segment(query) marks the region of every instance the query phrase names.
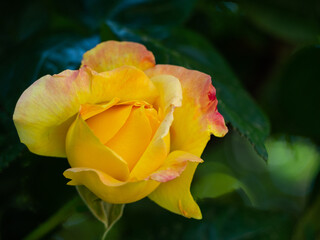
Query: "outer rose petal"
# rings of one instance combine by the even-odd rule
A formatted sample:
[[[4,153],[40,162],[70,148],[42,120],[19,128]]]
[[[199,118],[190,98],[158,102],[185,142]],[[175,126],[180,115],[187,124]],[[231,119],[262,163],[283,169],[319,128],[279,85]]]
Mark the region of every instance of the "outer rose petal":
[[[152,174],[150,175],[149,179],[152,179],[161,182],[165,182],[170,181],[180,176],[180,174],[184,171],[187,166],[188,162],[195,162],[202,163],[203,161],[202,159],[192,154],[186,152],[180,151],[174,151],[169,154],[162,167]]]
[[[79,115],[70,128],[67,135],[66,143],[66,147],[67,157],[71,167],[76,168],[90,168],[100,170],[116,179],[123,181],[126,181],[129,175],[129,169],[127,164],[120,156],[104,145],[100,141],[94,134],[83,119]]]
[[[126,65],[130,66],[134,66],[142,70],[145,70],[155,65],[155,60],[153,54],[149,51],[143,45],[136,43],[130,42],[126,42],[108,41],[99,44],[94,48],[90,50],[84,54],[82,62],[82,66],[86,65],[98,72],[102,72],[107,71]]]
[[[90,93],[90,71],[87,69],[81,69],[77,71],[66,70],[57,75],[47,75],[41,78],[34,83],[27,89],[23,93],[17,103],[13,117],[14,122],[18,132],[21,142],[27,145],[30,151],[40,155],[61,157],[65,157],[65,139],[67,131],[74,118],[73,116],[79,111],[80,103],[84,103]]]
[[[201,212],[197,204],[194,200],[190,192],[190,186],[193,174],[198,164],[199,163],[189,162],[186,168],[181,175],[173,180],[163,183],[161,183],[159,187],[148,196],[152,200],[162,207],[168,210],[186,217],[189,218],[201,219],[202,217]]]
[[[160,183],[156,181],[151,180],[145,181],[124,183],[116,180],[104,173],[93,169],[83,168],[72,168],[65,171],[64,174],[65,177],[73,180],[68,183],[70,185],[84,185],[97,196],[103,200],[110,203],[118,204],[125,203],[129,203],[137,201],[147,196],[158,187]]]
[[[21,142],[25,143],[31,152],[41,155],[61,157],[66,157],[65,150],[65,139],[67,131],[69,127],[75,118],[75,114],[79,111],[81,104],[91,104],[107,102],[118,96],[122,101],[133,100],[138,100],[147,101],[153,103],[157,96],[157,91],[155,87],[148,77],[140,70],[134,67],[122,67],[112,71],[100,74],[94,73],[88,68],[82,68],[76,71],[67,70],[57,75],[42,77],[29,87],[22,95],[17,103],[13,117]]]
[[[152,104],[158,96],[158,92],[156,88],[152,82],[147,76],[144,72],[135,67],[129,66],[124,66],[110,71],[99,73],[93,73],[91,90],[92,94],[88,102],[102,102],[109,101],[114,98],[119,98],[123,101],[128,101],[133,100],[137,101],[141,100]]]
[[[170,65],[156,65],[155,67],[147,70],[146,73],[151,78],[158,75],[167,74],[171,75],[179,79],[181,83],[183,94],[183,98],[182,107],[175,110],[174,119],[171,130],[171,144],[172,150],[183,150],[194,154],[200,156],[206,144],[210,138],[211,133],[219,137],[224,136],[227,132],[223,117],[217,112],[217,100],[215,96],[215,90],[211,83],[211,77],[208,75],[197,71],[185,69],[186,68]]]
[[[171,140],[171,151],[176,150],[181,150],[192,153],[197,156],[201,155],[209,139],[211,133],[220,137],[225,135],[227,131],[223,117],[217,112],[217,101],[214,88],[211,84],[211,79],[209,75],[196,71],[186,69],[182,67],[167,65],[156,65],[155,67],[147,70],[146,74],[151,77],[164,74],[169,74],[179,79],[182,87],[183,95],[182,107],[176,109],[174,113],[174,120],[172,124],[170,132]],[[193,199],[189,189],[197,164],[198,163],[188,163],[186,170],[184,170],[180,177],[168,182],[162,183],[149,197],[163,207],[176,213],[189,217],[200,219],[201,215],[200,209]]]

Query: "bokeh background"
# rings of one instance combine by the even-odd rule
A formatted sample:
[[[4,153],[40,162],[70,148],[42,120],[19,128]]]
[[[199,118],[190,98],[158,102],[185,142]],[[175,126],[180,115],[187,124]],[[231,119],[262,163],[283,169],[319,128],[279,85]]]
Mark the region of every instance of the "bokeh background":
[[[54,74],[66,69],[78,69],[84,52],[105,40],[125,40],[143,43],[154,53],[157,63],[175,64],[205,72],[212,76],[219,101],[219,110],[228,122],[229,132],[223,139],[212,138],[203,155],[205,162],[198,167],[192,186],[192,193],[202,209],[203,220],[190,220],[166,211],[147,199],[126,206],[123,217],[110,232],[109,239],[312,239],[320,239],[320,177],[319,173],[320,115],[320,2],[315,0],[249,0],[245,1],[195,0],[41,0],[25,1],[11,0],[1,5],[0,26],[0,129],[0,239],[100,239],[103,233],[103,225],[94,218],[79,198],[75,189],[66,185],[67,180],[61,174],[68,166],[66,159],[47,158],[32,154],[20,143],[12,121],[15,104],[22,92],[33,82],[45,74]]]

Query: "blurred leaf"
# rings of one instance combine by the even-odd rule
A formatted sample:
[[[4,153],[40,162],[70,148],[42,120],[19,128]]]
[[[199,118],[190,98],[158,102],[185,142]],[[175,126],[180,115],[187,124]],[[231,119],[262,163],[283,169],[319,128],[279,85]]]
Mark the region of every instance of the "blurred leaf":
[[[191,219],[187,219],[156,206],[154,203],[146,199],[127,205],[124,217],[126,221],[122,221],[121,230],[119,239],[127,239],[129,235],[131,240],[145,239],[170,240],[182,239],[189,240],[195,239],[204,240],[214,240],[218,239],[229,240],[245,240],[243,239],[271,240],[290,239],[290,234],[295,218],[287,213],[279,211],[263,211],[243,206],[241,199],[232,193],[219,198],[213,199],[208,199],[204,201],[198,201],[204,218],[200,221]]]
[[[240,206],[234,202],[238,199],[234,199],[232,206],[222,203],[223,200],[228,201],[222,198],[220,202],[209,201],[200,206],[207,215],[200,224],[193,223],[190,227],[184,227],[185,231],[181,239],[191,240],[194,239],[205,239],[214,240],[218,239],[229,240],[243,240],[247,239],[264,240],[271,240],[290,239],[290,227],[292,224],[292,217],[289,215],[282,212],[275,212],[261,211],[251,208]]]
[[[41,224],[34,230],[28,235],[23,239],[27,240],[36,240],[41,239],[49,233],[60,224],[64,221],[71,215],[75,212],[75,208],[79,205],[79,198],[75,198],[69,202],[63,206],[63,207],[47,220]]]
[[[162,25],[176,25],[180,23],[187,18],[191,11],[196,0],[183,1],[185,0],[141,0],[137,1],[127,0],[121,0],[123,1],[118,1],[116,6],[112,10],[108,19],[114,21],[130,25],[139,26],[143,25],[144,27],[149,26]]]
[[[129,0],[109,0],[107,8],[104,0],[95,0],[94,3],[89,0],[82,0],[85,9],[86,9],[87,24],[96,27],[101,22],[108,20],[116,21],[127,26],[144,27],[149,26],[153,27],[158,25],[161,26],[171,26],[181,24],[190,14],[196,1],[192,0],[187,1],[181,0],[139,0],[135,1]]]
[[[209,161],[199,166],[196,172],[195,182],[193,182],[191,191],[194,197],[197,199],[215,198],[220,197],[235,190],[240,189],[243,191],[239,192],[241,196],[250,202],[250,205],[255,205],[255,199],[248,188],[235,176],[233,172],[225,163],[217,162],[211,162]],[[210,158],[215,159],[223,157],[218,152],[218,156],[215,152],[209,152],[209,156],[206,156],[205,159],[209,160]]]
[[[233,177],[222,173],[212,173],[209,175],[204,176],[193,185],[193,192],[195,192],[195,196],[202,199],[205,198],[215,198],[230,192],[239,188],[240,186],[239,181]]]
[[[114,22],[107,21],[107,24],[111,29],[121,40],[125,40],[141,42],[147,46],[155,55],[158,63],[179,65],[191,69],[195,69],[210,74],[213,78],[213,84],[217,90],[217,96],[219,100],[219,109],[226,121],[230,122],[242,134],[248,138],[258,153],[265,159],[267,159],[267,152],[264,145],[264,142],[269,133],[269,124],[267,119],[263,113],[244,89],[225,61],[215,49],[202,37],[196,33],[185,30],[174,29],[167,38],[160,41],[144,33],[139,33]]]
[[[299,138],[294,138],[286,139],[268,139],[266,144],[268,149],[269,154],[268,171],[270,172],[270,176],[275,186],[283,192],[287,194],[298,196],[307,196],[311,189],[311,183],[315,178],[320,169],[320,156],[316,146],[309,141]]]
[[[67,240],[82,239],[87,240],[85,239],[92,240],[101,240],[101,236],[104,231],[104,226],[98,222],[96,218],[89,211],[83,212],[78,211],[71,215],[61,226],[49,239],[54,240],[61,240],[59,239]],[[115,239],[111,235],[109,239]]]
[[[113,204],[105,202],[104,201],[100,199],[84,186],[81,185],[76,187],[81,197],[95,217],[104,224],[105,228],[105,232],[102,238],[102,240],[104,240],[108,233],[116,222],[120,219],[123,213],[123,210],[125,205],[123,204]]]
[[[303,210],[308,199],[308,195],[312,189],[312,184],[319,170],[319,154],[316,146],[309,141],[296,137],[270,137],[266,143],[269,155],[268,165],[253,152],[249,142],[243,140],[239,135],[234,132],[225,137],[225,157],[221,161],[229,167],[232,172],[232,175],[242,183],[242,189],[248,198],[249,204],[261,209],[280,209],[284,211],[293,212],[297,214]],[[213,154],[212,159],[218,159]]]
[[[293,240],[307,239],[308,240],[319,239],[320,235],[320,224],[318,218],[319,220],[320,208],[320,196],[319,194],[317,198],[311,206],[307,208],[305,213],[300,219],[296,227],[292,236],[293,236]]]
[[[308,137],[314,140],[319,146],[320,142],[320,128],[318,127],[320,120],[320,106],[319,95],[317,89],[320,89],[320,70],[319,66],[320,58],[320,45],[314,45],[312,46],[304,47],[296,52],[290,57],[285,65],[280,70],[279,74],[273,80],[261,95],[264,102],[265,108],[268,112],[273,123],[273,129],[275,133],[294,135]]]
[[[246,15],[250,17],[257,25],[278,37],[280,37],[286,40],[301,43],[311,43],[317,42],[317,39],[320,33],[319,19],[320,5],[318,1],[309,0],[303,1],[296,1],[284,0],[280,1],[274,0],[267,0],[263,1],[245,1],[240,5],[245,11]]]
[[[44,9],[44,4],[40,2],[34,2],[29,5],[26,6],[22,14],[19,19],[19,24],[16,30],[17,32],[16,40],[19,42],[26,40],[36,33],[41,29],[43,29],[47,24],[48,26],[49,15],[47,9]]]

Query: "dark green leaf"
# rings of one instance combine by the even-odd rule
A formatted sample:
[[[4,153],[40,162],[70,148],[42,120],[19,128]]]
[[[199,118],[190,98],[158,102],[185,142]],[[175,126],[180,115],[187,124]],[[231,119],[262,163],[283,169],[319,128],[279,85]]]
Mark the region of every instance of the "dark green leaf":
[[[229,240],[234,239],[242,240],[246,239],[269,240],[290,239],[291,228],[293,224],[293,217],[286,213],[282,212],[272,212],[258,210],[243,206],[241,199],[236,197],[236,195],[229,194],[220,198],[200,201],[199,204],[203,214],[203,219],[199,221],[190,219],[183,218],[179,215],[175,215],[165,210],[155,206],[155,204],[146,199],[133,204],[128,204],[124,218],[127,220],[122,222],[121,235],[120,239],[126,239],[130,235],[130,240],[147,239],[171,240],[182,239],[190,240],[197,239],[206,239],[210,240],[223,239]]]
[[[320,128],[318,127],[320,120],[320,108],[319,93],[315,90],[320,88],[320,70],[319,66],[320,58],[320,45],[315,45],[311,46],[305,47],[295,52],[288,60],[274,80],[264,92],[262,98],[264,102],[265,108],[268,112],[271,119],[274,122],[273,127],[273,131],[278,133],[308,137],[312,139],[318,144],[320,144]]]
[[[52,216],[44,222],[41,224],[34,230],[23,239],[28,240],[34,240],[43,239],[44,235],[45,237],[46,235],[69,217],[75,212],[75,209],[79,204],[80,199],[77,197],[67,203]]]
[[[247,16],[251,18],[253,22],[262,28],[278,37],[294,42],[302,43],[306,42],[308,43],[317,42],[317,37],[320,32],[320,28],[318,23],[320,19],[319,16],[319,12],[320,6],[318,1],[309,0],[303,1],[296,1],[284,0],[280,1],[274,0],[266,0],[264,1],[245,1],[241,6],[244,10]]]
[[[307,209],[306,210],[304,214],[299,220],[297,225],[294,230],[293,236],[292,240],[309,239],[307,240],[319,239],[320,235],[320,226],[319,222],[320,206],[320,195],[318,195],[316,199],[312,205]]]
[[[183,1],[185,0],[145,0],[139,1],[123,0],[121,1],[117,1],[117,3],[110,13],[108,19],[114,21],[120,22],[123,24],[130,25],[139,26],[143,25],[144,27],[149,26],[162,25],[176,25],[180,23],[186,19],[190,13],[196,0]]]

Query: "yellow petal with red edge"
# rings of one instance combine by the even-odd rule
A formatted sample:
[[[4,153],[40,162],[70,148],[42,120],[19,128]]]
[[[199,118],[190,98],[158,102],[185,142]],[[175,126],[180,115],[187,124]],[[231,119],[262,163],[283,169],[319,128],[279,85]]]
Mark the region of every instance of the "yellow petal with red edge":
[[[82,68],[76,71],[67,70],[57,75],[42,77],[29,87],[22,95],[18,101],[14,112],[13,119],[21,141],[26,144],[30,151],[40,155],[60,157],[66,157],[65,148],[65,140],[67,131],[80,109],[80,105],[85,104],[106,103],[118,97],[122,100],[136,100],[147,101],[151,103],[157,98],[157,91],[155,87],[148,77],[140,70],[134,67],[124,67],[102,74],[93,73],[89,68]]]
[[[97,45],[96,47],[88,51],[84,54],[82,62],[82,66],[86,65],[98,72],[102,72],[107,71],[126,65],[130,66],[134,66],[142,70],[145,70],[155,65],[155,60],[153,54],[149,51],[142,45],[138,43],[128,42],[107,41]]]
[[[155,202],[162,207],[170,211],[184,216],[190,218],[201,219],[202,215],[199,207],[193,198],[190,192],[190,186],[193,175],[196,168],[198,164],[197,162],[189,162],[186,168],[179,177],[167,182],[161,183],[159,187],[149,195],[149,198]]]
[[[171,75],[179,79],[182,87],[183,96],[182,107],[176,109],[174,115],[174,119],[171,130],[171,146],[172,150],[182,150],[200,156],[210,137],[211,132],[216,136],[221,137],[228,132],[223,117],[217,112],[217,100],[215,94],[215,90],[211,83],[211,77],[208,75],[197,71],[191,70],[181,67],[169,65],[156,65],[155,67],[147,70],[146,74],[151,78],[158,75],[167,74]]]
[[[145,111],[144,107],[134,107],[133,108],[126,122],[113,138],[104,144],[114,151],[119,155],[126,161],[128,165],[130,170],[133,168],[143,153],[150,142],[152,135],[152,130],[147,117]],[[117,106],[120,107],[132,107],[133,106]]]
[[[65,139],[68,128],[75,118],[74,115],[79,111],[80,103],[84,103],[90,94],[90,87],[91,83],[90,76],[90,72],[86,69],[81,69],[77,71],[66,70],[57,75],[47,75],[34,82],[21,96],[18,101],[14,112],[13,119],[21,141],[22,143],[26,144],[31,152],[41,155],[61,157],[65,157]]]
[[[173,120],[173,115],[174,107],[172,106],[170,110],[160,125],[147,148],[137,163],[131,171],[129,179],[132,180],[141,180],[145,179],[152,173],[160,167],[164,162],[170,150],[170,136],[169,132],[171,124]]]
[[[118,180],[122,181],[126,181],[129,175],[129,171],[127,163],[117,154],[107,147],[101,143],[99,139],[95,136],[84,120],[79,115],[68,131],[66,142],[66,149],[67,157],[71,167],[76,168],[92,168],[103,172]]]
[[[167,182],[172,180],[180,176],[180,174],[184,171],[187,166],[188,162],[195,162],[202,163],[203,161],[202,159],[192,154],[186,152],[180,151],[172,151],[168,156],[163,166],[155,172],[151,174],[149,178],[147,179],[152,179],[161,182]]]
[[[67,184],[72,185],[84,185],[97,196],[103,200],[109,203],[120,204],[125,203],[129,203],[137,201],[147,196],[158,187],[160,183],[156,181],[151,180],[147,181],[131,182],[126,183],[122,182],[116,180],[104,173],[100,171],[94,169],[84,168],[70,168],[63,173],[66,178],[73,179]]]
[[[132,110],[132,105],[120,105],[122,106],[117,105],[107,109],[100,113],[87,119],[86,122],[87,124],[93,132],[96,137],[100,140],[102,144],[106,144],[109,140],[113,138],[125,124],[128,119],[130,114]]]
[[[106,72],[98,73],[94,73],[92,80],[92,97],[89,102],[102,102],[109,101],[114,98],[119,98],[123,101],[128,101],[133,100],[140,101],[145,101],[152,104],[158,96],[158,92],[154,85],[147,75],[142,71],[135,67],[129,66],[125,66]]]

